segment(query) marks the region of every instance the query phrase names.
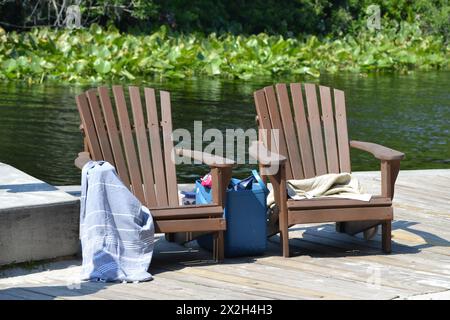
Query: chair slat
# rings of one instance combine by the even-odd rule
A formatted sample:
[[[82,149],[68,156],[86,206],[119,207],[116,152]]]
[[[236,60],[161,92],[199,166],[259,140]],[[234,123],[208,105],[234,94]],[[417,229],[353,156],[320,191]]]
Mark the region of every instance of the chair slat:
[[[98,100],[97,94],[95,89],[92,89],[86,92],[90,107],[92,116],[99,141],[100,147],[102,151],[103,159],[114,165],[114,160],[112,154],[109,140],[105,129],[105,125],[101,110],[99,105]]]
[[[102,160],[103,158],[97,134],[94,123],[89,106],[88,99],[84,93],[76,96],[76,101],[78,110],[81,116],[81,120],[83,125],[83,129],[85,130],[85,136],[87,140],[88,145],[92,160]]]
[[[335,113],[337,133],[338,147],[339,152],[340,172],[351,172],[351,168],[350,155],[348,135],[346,114],[345,99],[344,92],[340,90],[334,89]]]
[[[130,180],[128,170],[125,161],[115,118],[111,102],[109,95],[109,91],[107,87],[99,87],[98,90],[100,101],[102,108],[106,124],[108,134],[114,159],[115,166],[118,173],[123,182],[126,186],[130,187]]]
[[[305,178],[310,178],[315,176],[315,172],[314,163],[309,132],[304,105],[302,94],[302,89],[300,83],[292,83],[290,86],[296,126],[298,135],[304,174]]]
[[[313,84],[305,84],[305,88],[307,104],[309,124],[311,133],[311,137],[313,149],[314,159],[316,171],[316,175],[321,175],[327,173],[327,169],[325,156],[323,142],[322,131],[317,99],[316,86]]]
[[[167,191],[165,173],[162,151],[160,133],[160,128],[157,111],[155,92],[155,90],[151,88],[145,88],[144,90],[147,113],[147,117],[151,147],[151,152],[153,163],[152,162],[154,175],[158,206],[163,206],[168,205]]]
[[[292,117],[292,113],[287,89],[285,84],[276,84],[276,88],[281,117],[282,119],[282,123],[286,139],[286,143],[287,149],[289,156],[292,173],[292,177],[295,179],[303,179],[304,177],[303,168],[301,160],[297,137]]]
[[[135,86],[130,86],[129,91],[135,130],[141,170],[143,179],[145,197],[147,206],[155,206],[157,203],[155,191],[155,186],[153,176],[152,164],[150,156],[150,152],[147,137],[146,127],[142,107],[139,88]]]
[[[162,127],[163,131],[164,161],[165,165],[167,182],[167,190],[169,205],[174,206],[179,206],[178,189],[176,177],[174,158],[174,152],[172,138],[172,129],[171,110],[170,93],[165,91],[160,91],[161,109]]]
[[[337,145],[336,141],[335,124],[333,113],[331,97],[330,88],[323,86],[319,86],[321,104],[322,108],[322,119],[324,127],[325,142],[328,171],[330,173],[339,173],[339,166]]]
[[[141,202],[145,203],[145,197],[143,192],[141,174],[140,176],[139,166],[136,155],[136,151],[132,134],[126,102],[122,86],[117,86],[113,86],[113,93],[116,105],[118,115],[120,130],[122,137],[123,144],[132,184],[132,189],[135,195]]]
[[[259,125],[259,129],[263,129],[266,131],[259,131],[259,138],[264,144],[268,150],[276,152],[278,150],[272,149],[271,140],[271,130],[272,128],[268,111],[265,95],[265,93],[263,89],[254,92],[254,98],[258,119]]]
[[[277,152],[282,155],[289,159],[287,151],[286,141],[284,132],[279,111],[277,102],[273,86],[269,86],[264,88],[266,96],[266,100],[273,130],[274,129],[279,129],[279,141],[274,141],[277,148]],[[286,165],[286,179],[292,179],[293,175],[292,174],[292,170],[290,165]]]

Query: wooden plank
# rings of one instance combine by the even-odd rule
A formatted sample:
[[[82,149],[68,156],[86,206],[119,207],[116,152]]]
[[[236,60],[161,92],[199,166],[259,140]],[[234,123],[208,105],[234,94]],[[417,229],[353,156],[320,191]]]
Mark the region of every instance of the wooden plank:
[[[269,113],[271,124],[272,129],[279,129],[279,137],[278,141],[274,141],[276,148],[276,152],[288,158],[288,162],[290,161],[287,150],[285,133],[283,128],[276,98],[275,93],[273,86],[269,86],[264,88],[265,93],[266,97],[266,101]],[[293,176],[291,166],[289,163],[286,167],[286,179],[292,179]]]
[[[172,220],[155,220],[155,232],[160,233],[188,232],[197,231],[215,231],[226,230],[226,224],[225,219],[221,218],[211,218],[207,219],[194,219]]]
[[[18,297],[13,295],[7,294],[3,294],[5,293],[0,292],[0,299],[1,301],[6,300],[4,301],[15,300],[26,300],[26,298],[22,297]]]
[[[154,268],[153,266],[151,270],[156,270],[158,273],[155,280],[161,280],[160,282],[176,281],[175,283],[179,284],[180,292],[182,287],[194,290],[187,295],[183,289],[181,296],[184,298],[189,297],[193,299],[228,299],[233,300],[240,299],[250,300],[283,299],[293,299],[295,298],[286,294],[281,296],[276,293],[258,290],[245,286],[239,284],[225,283],[218,280],[206,278],[189,274],[184,274],[161,268]],[[157,285],[159,292],[161,288]]]
[[[219,268],[212,270],[206,267],[200,268],[186,267],[179,270],[178,272],[185,274],[190,274],[206,278],[218,280],[225,283],[238,284],[261,290],[265,290],[279,293],[280,294],[288,294],[298,298],[329,299],[348,299],[349,297],[344,295],[331,293],[323,291],[323,288],[305,288],[290,284],[286,284],[285,281],[278,279],[278,281],[268,280],[267,277],[259,276],[258,273],[244,273],[231,270],[224,264],[220,265],[220,266],[225,268]]]
[[[335,89],[334,90],[335,113],[336,123],[337,135],[339,155],[340,171],[343,172],[351,172],[350,154],[349,147],[349,143],[348,134],[346,112],[344,91]]]
[[[328,173],[326,162],[323,143],[322,131],[319,111],[318,106],[316,90],[316,85],[307,83],[304,84],[305,88],[307,104],[308,112],[309,125],[311,134],[312,146],[314,157],[315,167],[316,171],[316,175],[320,175]]]
[[[132,292],[137,296],[139,295],[145,299],[147,299],[152,296],[148,294],[149,291],[155,294],[160,293],[173,296],[165,299],[181,299],[185,300],[187,296],[193,299],[251,299],[249,300],[257,299],[258,295],[252,295],[244,292],[240,292],[227,287],[213,286],[209,283],[204,281],[198,281],[189,276],[170,271],[160,268],[153,268],[152,266],[151,271],[157,273],[153,281],[142,284],[133,284]],[[126,295],[130,291],[127,286],[125,286],[121,295]]]
[[[153,300],[166,299],[180,299],[181,295],[172,293],[166,286],[160,284],[162,283],[155,278],[151,282],[129,283],[103,284],[95,282],[82,282],[82,289],[85,291],[94,291],[93,296],[96,298],[112,300],[136,300],[149,299]],[[101,286],[100,291],[97,287]]]
[[[296,125],[299,142],[304,173],[305,178],[310,178],[315,176],[315,170],[313,158],[313,153],[312,153],[310,136],[305,111],[302,94],[301,83],[291,83],[290,86]]]
[[[272,131],[269,114],[268,113],[264,90],[262,89],[254,92],[254,100],[257,114],[256,118],[258,127],[258,141],[262,142],[266,149],[274,153],[275,149],[272,149],[272,143],[271,141],[273,133]],[[265,183],[268,177],[263,174],[264,166],[259,162],[259,170],[262,178]]]
[[[400,166],[400,160],[390,161],[386,161],[382,160],[381,163],[381,194],[386,197],[390,197],[392,199],[394,195],[394,191],[395,183],[399,170]]]
[[[110,284],[82,283],[81,290],[66,290],[67,279],[80,271],[80,260],[74,260],[49,263],[38,270],[10,269],[2,270],[0,278],[0,299],[12,297],[17,294],[19,299],[46,296],[56,299],[150,299],[167,298],[178,299],[210,297],[219,299],[262,298],[280,299],[343,298],[369,298],[374,294],[378,299],[403,298],[421,294],[441,292],[450,288],[449,268],[450,264],[450,254],[448,250],[450,239],[448,208],[434,209],[434,198],[424,197],[417,204],[409,205],[418,195],[416,188],[426,182],[433,189],[434,178],[438,175],[432,170],[400,172],[398,180],[400,187],[395,191],[398,195],[394,202],[397,220],[393,221],[393,254],[387,255],[381,253],[381,238],[379,234],[372,240],[366,241],[360,237],[354,237],[334,232],[334,224],[298,225],[290,229],[290,244],[292,257],[288,259],[279,256],[279,236],[269,238],[267,256],[225,259],[226,264],[216,265],[211,263],[211,254],[191,243],[186,247],[164,241],[163,236],[155,235],[155,251],[150,269],[155,278],[153,282],[134,284]],[[369,189],[379,182],[379,172],[354,173],[363,184],[369,184]],[[371,284],[370,276],[376,273],[380,276],[378,282]],[[203,292],[193,296],[198,289]],[[36,290],[31,287],[46,288]],[[446,173],[450,178],[450,169]]]
[[[299,288],[304,290],[317,291],[321,293],[323,299],[386,299],[393,298],[397,296],[406,294],[411,291],[406,288],[402,288],[384,287],[382,291],[377,285],[371,285],[365,281],[350,281],[335,277],[331,278],[326,273],[320,274],[294,270],[281,266],[273,266],[256,263],[245,263],[246,259],[236,258],[233,265],[221,265],[220,267],[208,266],[205,269],[216,271],[222,274],[243,276],[257,281],[264,280],[271,284],[285,285],[290,287]],[[283,259],[287,261],[292,259]],[[322,286],[317,284],[324,284]]]
[[[147,206],[156,206],[157,203],[155,191],[155,186],[153,176],[152,163],[150,157],[150,153],[147,138],[147,134],[139,91],[139,87],[133,86],[129,87],[130,98],[135,129],[141,169],[143,179],[145,198]]]
[[[211,205],[186,205],[188,206],[168,207],[164,207],[150,208],[151,213],[154,219],[159,220],[165,220],[185,218],[194,218],[217,217],[222,217],[223,213],[223,209],[221,206]]]
[[[166,174],[167,192],[169,205],[174,206],[179,205],[178,193],[178,189],[175,168],[175,162],[174,164],[175,157],[172,138],[172,121],[171,110],[170,93],[166,91],[160,91],[161,107],[161,116],[162,120],[161,123],[163,134],[164,158],[165,170]]]
[[[277,146],[275,144],[272,149],[271,142],[271,131],[272,127],[269,114],[265,96],[265,93],[263,89],[254,92],[254,98],[258,119],[258,124],[260,129],[263,129],[263,131],[259,131],[259,137],[269,151],[274,152],[278,152]]]
[[[130,124],[129,117],[124,94],[122,86],[115,85],[113,88],[113,92],[117,110],[119,121],[120,130],[122,137],[123,145],[125,150],[125,154],[131,179],[132,190],[136,197],[143,203],[145,203],[145,197],[143,192],[141,176],[139,170],[139,165],[137,160],[135,147]]]
[[[33,293],[38,294],[50,296],[57,298],[62,298],[66,299],[73,298],[81,300],[99,299],[104,300],[102,298],[94,296],[94,292],[87,292],[83,290],[73,290],[69,289],[66,285],[48,285],[44,286],[39,286],[27,287],[26,290]]]
[[[287,149],[289,156],[289,163],[291,167],[292,175],[293,179],[304,179],[304,172],[301,159],[300,154],[297,137],[294,126],[289,98],[286,86],[285,84],[277,84],[276,88],[282,123],[286,139],[286,143]]]
[[[118,173],[121,179],[126,186],[130,188],[130,180],[123,153],[116,122],[109,94],[107,87],[99,87],[98,91],[103,112],[105,119],[108,134],[109,138],[114,159],[115,166]]]
[[[304,272],[321,276],[326,275],[334,279],[338,279],[369,284],[371,271],[379,271],[379,290],[382,291],[386,288],[395,288],[403,290],[413,294],[426,291],[429,292],[440,288],[431,285],[421,284],[419,281],[429,277],[419,273],[414,273],[409,269],[394,267],[363,261],[359,263],[351,262],[344,258],[325,258],[311,257],[306,256],[293,257],[289,259],[285,259],[275,256],[265,257],[256,261],[257,264],[276,266],[285,269],[294,270],[300,274]],[[332,260],[332,268],[325,260],[325,259]]]
[[[152,162],[155,181],[157,204],[160,206],[166,206],[168,203],[165,173],[163,162],[160,132],[156,103],[155,90],[151,88],[145,88],[144,91],[146,103],[148,125],[151,147]]]
[[[321,104],[322,108],[322,118],[324,129],[325,139],[326,153],[328,169],[328,173],[340,173],[339,169],[338,152],[336,139],[335,124],[332,106],[330,88],[323,86],[319,86]]]
[[[88,144],[90,155],[92,160],[102,160],[103,158],[94,123],[92,117],[87,98],[85,94],[81,94],[76,97],[76,101],[78,110],[81,117],[82,124],[85,131],[85,136]]]
[[[26,287],[18,287],[20,288],[13,287],[12,287],[0,290],[0,300],[53,300],[54,296],[48,294],[44,294],[35,292],[29,290],[28,291]]]
[[[106,130],[105,129],[105,125],[101,111],[98,100],[95,88],[90,90],[86,92],[89,103],[93,120],[94,122],[96,131],[103,157],[103,160],[107,161],[115,166],[109,141]]]
[[[390,198],[383,197],[379,196],[373,196],[370,201],[364,201],[349,199],[343,199],[335,198],[331,197],[327,198],[305,199],[301,200],[287,200],[287,206],[290,210],[301,209],[314,209],[337,208],[367,207],[390,206],[392,205]]]
[[[332,210],[328,209],[300,210],[289,210],[288,220],[289,218],[289,225],[324,222],[358,221],[375,220],[388,220],[393,218],[393,211],[391,207],[365,207],[363,208],[337,208]]]
[[[404,268],[406,272],[415,273],[432,276],[439,283],[443,280],[450,281],[448,277],[448,271],[446,267],[446,261],[441,256],[434,254],[430,254],[423,250],[419,251],[413,248],[406,246],[400,246],[394,242],[393,251],[397,254],[388,255],[380,254],[381,242],[379,238],[371,241],[366,241],[362,238],[350,236],[333,232],[333,228],[329,225],[325,226],[321,225],[320,231],[310,227],[306,228],[302,231],[291,231],[291,246],[296,247],[300,247],[304,250],[313,251],[319,253],[324,253],[327,258],[334,258],[343,262],[364,263],[377,263],[381,265],[385,268],[394,267]],[[302,240],[294,239],[301,236]],[[342,252],[346,252],[345,256],[342,256]],[[307,233],[305,235],[305,229],[307,229]]]

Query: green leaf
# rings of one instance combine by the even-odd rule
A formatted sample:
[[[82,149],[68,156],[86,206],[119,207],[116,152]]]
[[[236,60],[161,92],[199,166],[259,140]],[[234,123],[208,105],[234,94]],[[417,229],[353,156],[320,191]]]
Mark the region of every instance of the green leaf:
[[[111,63],[108,61],[103,60],[99,58],[97,59],[96,59],[94,63],[94,67],[97,72],[101,74],[106,74],[110,72],[111,70]]]
[[[130,80],[134,80],[137,78],[135,77],[131,74],[131,73],[126,70],[121,70],[120,73],[128,79]]]
[[[12,72],[13,71],[17,68],[18,65],[15,59],[6,59],[2,64],[2,68],[8,73]]]

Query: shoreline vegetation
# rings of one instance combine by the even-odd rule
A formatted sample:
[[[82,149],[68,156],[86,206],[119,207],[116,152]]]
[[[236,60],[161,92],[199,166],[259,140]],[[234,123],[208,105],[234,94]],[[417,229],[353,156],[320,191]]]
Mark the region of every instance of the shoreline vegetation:
[[[317,77],[322,73],[352,72],[363,74],[379,72],[397,72],[404,73],[416,70],[448,70],[450,65],[450,46],[443,36],[424,33],[418,24],[405,22],[383,24],[381,30],[370,30],[362,27],[358,33],[319,37],[313,36],[289,37],[262,33],[247,36],[230,34],[174,33],[164,26],[152,33],[135,35],[120,32],[115,27],[103,28],[94,23],[88,28],[70,30],[41,27],[22,32],[0,30],[0,80],[5,81],[24,81],[30,83],[52,82],[75,83],[93,83],[109,80],[131,81],[135,79],[156,78],[178,79],[202,76],[213,76],[234,79],[250,80],[255,77],[289,75],[301,75]]]

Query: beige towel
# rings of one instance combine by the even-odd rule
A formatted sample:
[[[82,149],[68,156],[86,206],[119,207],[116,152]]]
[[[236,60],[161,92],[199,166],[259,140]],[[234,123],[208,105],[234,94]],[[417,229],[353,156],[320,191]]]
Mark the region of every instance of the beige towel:
[[[334,174],[327,174],[308,179],[294,180],[289,180],[286,182],[288,195],[295,200],[308,199],[320,197],[335,197],[360,200],[363,201],[370,201],[371,195],[364,192],[357,179],[352,177],[350,173],[341,173],[337,174],[333,173]],[[267,198],[267,204],[270,208],[275,203],[273,190],[272,189]]]

